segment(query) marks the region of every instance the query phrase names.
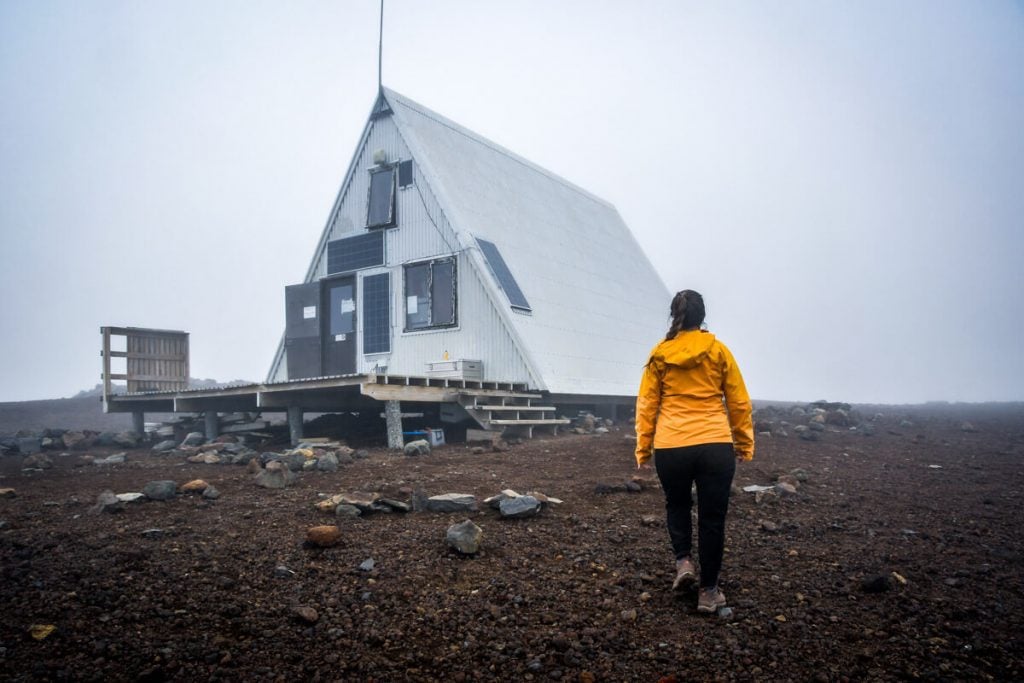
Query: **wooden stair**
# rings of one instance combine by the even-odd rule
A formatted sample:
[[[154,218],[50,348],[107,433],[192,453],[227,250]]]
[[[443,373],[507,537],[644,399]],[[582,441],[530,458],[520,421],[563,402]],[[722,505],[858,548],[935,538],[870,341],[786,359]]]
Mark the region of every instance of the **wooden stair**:
[[[549,405],[541,405],[543,398],[540,394],[526,393],[518,393],[476,392],[468,391],[459,393],[459,404],[484,430],[501,432],[503,436],[523,436],[531,439],[535,428],[548,428],[556,434],[558,426],[570,423],[569,419],[555,417],[556,407]]]

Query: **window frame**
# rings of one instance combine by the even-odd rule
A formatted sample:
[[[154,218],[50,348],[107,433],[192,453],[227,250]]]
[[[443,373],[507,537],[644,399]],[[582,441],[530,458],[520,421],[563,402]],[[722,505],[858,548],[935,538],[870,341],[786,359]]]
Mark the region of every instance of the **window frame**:
[[[402,274],[403,278],[402,288],[403,298],[403,333],[415,333],[439,330],[446,330],[458,327],[458,258],[454,255],[403,264]],[[409,327],[409,280],[408,273],[410,268],[418,268],[427,266],[427,295],[426,299],[427,321],[423,326]],[[435,287],[434,283],[435,269],[438,265],[451,266],[451,321],[435,323],[433,317],[435,310]]]
[[[372,230],[389,228],[397,226],[397,177],[398,173],[397,164],[384,164],[370,169],[367,195],[366,229]],[[382,173],[389,173],[391,178],[390,189],[390,204],[387,222],[372,223],[374,177]]]

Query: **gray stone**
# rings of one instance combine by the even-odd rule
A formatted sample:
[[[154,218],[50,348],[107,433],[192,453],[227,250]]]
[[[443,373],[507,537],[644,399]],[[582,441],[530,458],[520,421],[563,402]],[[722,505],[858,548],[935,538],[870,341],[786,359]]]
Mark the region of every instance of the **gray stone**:
[[[821,432],[825,431],[825,424],[822,422],[812,422],[808,426],[811,431],[817,432]]]
[[[365,459],[369,458],[369,451],[365,449],[357,449],[353,454],[354,459]]]
[[[336,454],[336,458],[338,465],[349,465],[353,463],[354,459],[352,455],[341,452]]]
[[[961,431],[968,433],[975,433],[979,430],[970,422],[966,421],[961,423],[960,427]]]
[[[38,437],[21,437],[16,439],[19,452],[25,455],[31,455],[40,452],[43,448],[43,439]]]
[[[301,471],[305,472],[316,471],[318,464],[318,460],[314,458],[315,459],[308,459],[304,461],[302,466]]]
[[[380,498],[377,502],[380,506],[384,506],[390,511],[406,513],[411,511],[411,506],[408,504],[397,500],[386,498]]]
[[[91,440],[86,434],[80,431],[71,431],[63,434],[62,438],[65,448],[73,450],[81,450],[87,448]]]
[[[359,565],[359,569],[365,572],[369,572],[373,570],[375,566],[375,560],[372,558],[368,558]]]
[[[266,468],[257,474],[255,478],[255,482],[259,487],[274,489],[282,489],[294,483],[297,477],[293,472],[278,461],[271,461]]]
[[[202,496],[204,499],[211,500],[215,500],[219,498],[221,494],[214,486],[210,485],[203,491]]]
[[[446,536],[446,540],[449,545],[461,554],[470,555],[476,554],[480,549],[480,545],[483,535],[482,529],[470,520],[467,519],[459,523],[451,525],[447,530]]]
[[[158,453],[165,453],[174,450],[177,446],[177,442],[173,440],[165,440],[159,442],[153,446],[152,451]]]
[[[430,443],[423,439],[419,439],[408,443],[404,446],[403,453],[407,456],[429,455],[431,451]]]
[[[717,616],[721,619],[727,621],[732,621],[734,617],[734,613],[732,608],[727,606],[722,606],[717,611]]]
[[[343,518],[349,518],[358,517],[362,514],[360,508],[356,507],[357,506],[342,503],[336,507],[335,512],[336,517]]]
[[[143,492],[150,500],[169,500],[175,497],[177,490],[177,484],[171,480],[157,480],[148,482],[143,488]]]
[[[22,469],[48,469],[53,467],[53,462],[51,458],[42,452],[37,452],[25,458],[22,464]]]
[[[307,461],[303,454],[293,452],[285,456],[281,461],[286,463],[288,469],[294,472],[301,471],[304,467]]]
[[[116,434],[112,440],[115,445],[125,448],[137,448],[142,440],[142,436],[133,431],[124,431]]]
[[[541,503],[534,497],[529,495],[525,495],[514,498],[510,498],[502,501],[499,506],[500,511],[502,516],[508,518],[520,518],[534,516],[541,510]]]
[[[319,471],[328,472],[335,472],[338,468],[338,457],[333,453],[329,452],[319,457],[316,461],[316,467]]]
[[[128,503],[144,501],[146,498],[145,494],[140,492],[130,492],[128,493],[117,494],[117,499],[122,502]]]
[[[181,447],[192,447],[202,445],[206,440],[204,435],[199,432],[190,432],[181,443]]]
[[[126,453],[118,453],[107,456],[108,457],[93,460],[93,464],[100,466],[117,464],[121,464],[125,463]]]
[[[799,439],[807,441],[815,442],[820,440],[820,433],[816,431],[807,430],[799,433]]]
[[[158,539],[163,537],[167,534],[163,529],[159,528],[151,528],[141,531],[140,535],[148,539]]]
[[[511,489],[504,489],[499,494],[490,497],[484,500],[484,504],[496,510],[500,509],[501,503],[506,500],[517,498],[522,495]]]
[[[809,477],[808,472],[804,469],[800,468],[796,468],[790,471],[790,476],[794,477],[797,481],[802,483],[808,481]]]
[[[278,565],[274,571],[274,576],[277,578],[290,578],[296,575],[295,571],[283,565]]]
[[[96,440],[96,445],[104,447],[111,447],[117,445],[115,441],[116,434],[114,432],[104,431],[97,435]]]
[[[477,511],[477,501],[476,497],[470,494],[449,493],[430,497],[426,500],[426,510],[434,512],[452,512]]]
[[[110,490],[105,490],[98,495],[96,503],[93,509],[94,512],[99,513],[105,512],[112,513],[123,511],[124,503]]]
[[[792,484],[784,482],[779,482],[774,486],[774,490],[782,497],[789,497],[797,495],[797,489]]]

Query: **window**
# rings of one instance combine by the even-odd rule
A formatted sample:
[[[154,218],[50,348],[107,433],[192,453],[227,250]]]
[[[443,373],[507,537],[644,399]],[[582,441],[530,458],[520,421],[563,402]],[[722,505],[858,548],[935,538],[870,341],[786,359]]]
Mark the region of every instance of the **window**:
[[[496,245],[477,236],[476,240],[481,249],[492,272],[495,276],[500,286],[506,295],[512,308],[527,312],[532,310],[528,302],[502,256]]]
[[[363,354],[381,353],[390,351],[390,277],[388,273],[384,273],[363,277]]]
[[[453,326],[457,323],[456,302],[456,263],[453,257],[426,262],[413,264],[405,266],[406,331]]]
[[[411,160],[400,161],[398,168],[398,185],[403,188],[413,184],[413,165]]]
[[[378,227],[387,227],[395,225],[395,168],[391,166],[370,171],[370,181],[368,207],[367,227],[371,228]]]

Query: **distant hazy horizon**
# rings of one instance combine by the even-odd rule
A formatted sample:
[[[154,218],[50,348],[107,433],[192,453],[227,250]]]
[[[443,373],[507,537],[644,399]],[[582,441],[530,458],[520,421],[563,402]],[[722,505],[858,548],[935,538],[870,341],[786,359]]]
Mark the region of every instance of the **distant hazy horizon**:
[[[801,402],[823,399],[855,403],[914,404],[926,401],[1019,401],[1024,399],[1024,281],[1019,263],[1024,247],[1024,5],[1018,2],[722,2],[487,2],[388,0],[385,5],[384,84],[613,203],[670,290],[697,289],[707,300],[709,327],[734,351],[752,395]],[[121,325],[190,331],[192,373],[200,377],[264,379],[284,327],[284,286],[301,282],[376,95],[378,2],[309,0],[284,3],[110,0],[102,3],[0,1],[0,251],[6,259],[0,274],[0,402],[71,395],[100,381],[100,326]]]

